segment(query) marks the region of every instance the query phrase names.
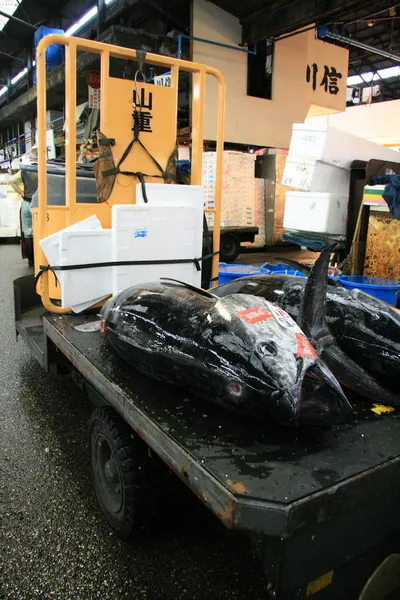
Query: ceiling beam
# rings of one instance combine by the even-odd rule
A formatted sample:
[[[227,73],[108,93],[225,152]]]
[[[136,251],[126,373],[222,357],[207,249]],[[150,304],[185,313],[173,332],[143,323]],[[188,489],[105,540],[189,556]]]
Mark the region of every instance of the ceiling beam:
[[[25,62],[24,60],[7,53],[0,51],[0,57],[2,57],[24,64]]]
[[[10,15],[0,10],[0,15],[20,24],[30,28],[35,31],[36,31],[37,27],[34,25],[28,22],[18,18],[13,15]]]
[[[293,31],[311,24],[315,22],[325,22],[328,20],[364,4],[366,0],[331,0],[328,2],[325,0],[314,0],[310,3],[303,0],[295,0],[272,9],[268,7],[262,9],[241,20],[243,39],[243,43],[253,43],[267,38],[276,37],[290,31]]]
[[[177,14],[173,14],[161,6],[159,1],[153,0],[147,0],[147,4],[149,4],[152,8],[158,12],[176,26],[178,30],[183,31],[185,30],[185,26],[184,21],[178,18],[181,11],[176,11]]]
[[[4,36],[10,38],[10,39],[20,41],[16,36],[13,36],[7,32],[3,30],[0,30],[0,36]]]

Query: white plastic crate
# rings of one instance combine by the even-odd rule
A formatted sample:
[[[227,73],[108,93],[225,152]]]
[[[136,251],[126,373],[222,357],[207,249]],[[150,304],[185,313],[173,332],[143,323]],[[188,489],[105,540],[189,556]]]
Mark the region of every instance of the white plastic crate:
[[[137,205],[114,205],[112,209],[112,251],[113,261],[144,260],[191,259],[201,257],[202,249],[203,214],[204,194],[201,186],[193,186],[153,184],[146,184],[146,192],[149,202],[144,204],[140,186],[137,186]],[[114,294],[133,285],[157,280],[161,277],[175,278],[197,286],[201,286],[201,272],[197,270],[193,263],[178,264],[122,266],[113,268],[112,285]]]
[[[300,157],[314,159],[350,169],[351,163],[355,160],[360,160],[367,161],[371,159],[378,159],[390,161],[399,161],[400,157],[398,152],[351,134],[326,125],[313,125],[312,123],[300,124],[294,123],[289,150],[289,157]]]
[[[336,235],[342,235],[346,232],[348,197],[327,193],[286,192],[286,199],[283,225],[285,229],[291,229],[303,231]]]
[[[350,171],[346,169],[307,158],[288,156],[286,162],[282,180],[282,185],[292,188],[313,193],[318,192],[330,193],[338,195],[348,195],[349,191],[350,177]]]

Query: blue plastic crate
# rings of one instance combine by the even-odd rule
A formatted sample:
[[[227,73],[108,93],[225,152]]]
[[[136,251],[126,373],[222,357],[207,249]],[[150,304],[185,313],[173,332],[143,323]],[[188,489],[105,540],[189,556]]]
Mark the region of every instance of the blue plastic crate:
[[[271,274],[284,274],[304,277],[308,277],[304,273],[291,267],[284,263],[278,263],[274,264],[267,262],[262,265],[262,268],[266,268]]]
[[[380,299],[393,306],[397,305],[399,282],[390,279],[369,277],[365,276],[340,276],[338,279],[342,286],[348,289],[359,289],[375,297]]]
[[[252,275],[257,274],[268,274],[270,271],[263,266],[259,266],[242,264],[235,264],[219,263],[218,283],[219,285],[230,282],[235,279]]]

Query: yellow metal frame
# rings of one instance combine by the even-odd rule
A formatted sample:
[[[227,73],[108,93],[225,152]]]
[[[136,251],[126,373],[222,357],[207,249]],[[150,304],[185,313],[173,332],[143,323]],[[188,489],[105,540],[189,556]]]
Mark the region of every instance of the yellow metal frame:
[[[109,61],[111,57],[135,60],[137,55],[135,50],[84,39],[51,34],[42,38],[38,45],[36,58],[37,80],[38,155],[38,209],[33,213],[35,245],[35,274],[47,262],[38,242],[47,235],[46,223],[49,213],[62,216],[59,220],[60,225],[59,230],[73,223],[73,216],[77,212],[76,193],[76,60],[77,50],[100,54],[101,60],[101,86],[103,90],[109,74]],[[226,85],[223,76],[217,69],[201,64],[149,53],[145,56],[145,63],[170,68],[173,81],[178,82],[179,69],[193,74],[192,102],[192,151],[191,184],[202,185],[202,168],[206,75],[212,75],[218,82],[218,118],[217,125],[215,199],[214,209],[205,209],[205,211],[214,213],[213,249],[216,253],[220,248],[220,229],[223,157]],[[65,206],[48,206],[47,201],[46,150],[46,50],[51,44],[59,44],[65,46],[65,86],[66,202]],[[45,271],[38,282],[38,292],[41,296],[44,307],[51,312],[66,313],[71,310],[55,306],[50,297],[50,271]],[[79,209],[84,208],[88,211],[85,216],[98,213],[99,209],[111,211],[111,205],[79,204]],[[218,277],[218,254],[212,258],[212,278]],[[100,108],[101,128],[103,131],[102,112]]]

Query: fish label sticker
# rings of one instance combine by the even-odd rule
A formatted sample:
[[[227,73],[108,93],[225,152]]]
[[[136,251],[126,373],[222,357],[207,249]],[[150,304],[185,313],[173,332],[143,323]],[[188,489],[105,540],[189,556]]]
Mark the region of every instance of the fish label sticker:
[[[285,327],[287,329],[297,332],[302,333],[300,328],[295,321],[291,318],[289,314],[281,308],[273,304],[268,302],[268,305],[272,314],[281,326]]]
[[[249,308],[240,312],[235,315],[248,323],[254,324],[272,317],[272,313],[267,311],[259,306]]]
[[[317,355],[313,347],[306,337],[302,334],[296,333],[297,349],[296,354],[297,358],[306,357],[310,357],[316,359]]]
[[[136,229],[134,232],[134,237],[135,239],[140,238],[146,238],[148,234],[148,229],[146,228],[139,228],[141,229]]]

